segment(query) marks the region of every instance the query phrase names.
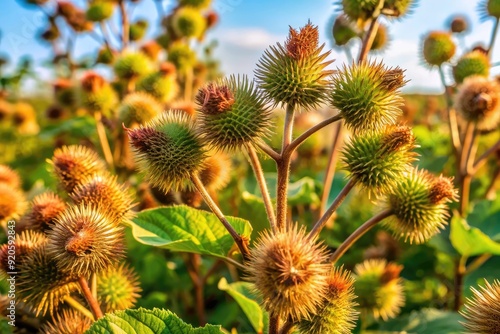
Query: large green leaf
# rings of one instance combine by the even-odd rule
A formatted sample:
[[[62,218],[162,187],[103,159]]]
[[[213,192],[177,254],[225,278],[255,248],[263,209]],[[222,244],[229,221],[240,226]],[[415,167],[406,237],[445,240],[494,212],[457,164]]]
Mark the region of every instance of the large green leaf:
[[[179,252],[187,252],[210,255],[223,258],[227,256],[234,243],[233,239],[215,215],[206,211],[196,209],[183,205],[178,206],[164,207],[141,211],[131,224],[132,232],[135,239],[140,242],[152,246],[159,247]],[[246,238],[250,238],[252,228],[249,222],[240,218],[230,217],[226,217],[229,222],[238,233]]]
[[[39,134],[39,138],[43,140],[52,138],[64,133],[70,133],[74,137],[88,137],[92,136],[95,132],[95,122],[92,117],[86,116],[80,116],[78,117],[74,117],[59,123],[46,126]]]
[[[435,309],[424,309],[419,311],[414,311],[410,313],[389,321],[381,325],[380,330],[385,331],[396,331],[396,333],[429,334],[457,334],[463,332],[463,328],[459,322],[464,319],[457,313],[447,311],[443,311]]]
[[[471,226],[479,228],[483,232],[489,236],[492,240],[500,242],[500,224],[498,223],[500,220],[500,196],[493,201],[487,200],[483,200],[478,202],[474,204],[472,211],[467,217],[467,221]]]
[[[219,334],[223,333],[220,326],[208,325],[202,328],[194,328],[190,325],[185,323],[173,313],[169,311],[155,308],[151,310],[141,308],[136,310],[132,309],[117,312],[109,314],[95,322],[85,334],[179,334]]]
[[[259,305],[252,293],[252,284],[247,282],[237,282],[229,284],[225,278],[223,278],[218,282],[218,287],[220,290],[225,291],[232,297],[233,297],[248,318],[253,327],[258,334],[263,333],[265,324],[267,321],[268,316]]]
[[[252,240],[256,240],[261,231],[269,228],[270,226],[269,220],[266,212],[262,198],[252,194],[245,190],[241,195],[241,201],[239,207],[239,211],[238,216],[244,219],[251,221],[253,230],[252,233]]]
[[[494,241],[479,229],[474,227],[470,227],[465,219],[461,218],[458,214],[455,214],[451,221],[450,240],[455,249],[461,254],[465,256],[472,256],[487,253],[498,255],[500,255],[500,244]]]

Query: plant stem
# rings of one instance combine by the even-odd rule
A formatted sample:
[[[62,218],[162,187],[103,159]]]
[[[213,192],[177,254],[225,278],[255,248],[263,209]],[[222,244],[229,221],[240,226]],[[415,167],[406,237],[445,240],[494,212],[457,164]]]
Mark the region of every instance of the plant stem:
[[[462,304],[462,289],[464,276],[466,272],[466,268],[465,266],[467,259],[467,257],[463,256],[462,255],[458,261],[457,260],[455,273],[454,292],[454,305],[453,307],[454,311],[458,311],[460,308]]]
[[[106,134],[106,132],[102,123],[102,115],[100,111],[95,111],[94,113],[94,117],[96,125],[96,129],[99,139],[102,150],[105,157],[105,159],[110,169],[114,170],[114,165],[113,158],[108,140]]]
[[[368,29],[362,43],[359,56],[358,59],[358,63],[360,63],[366,60],[369,50],[370,50],[376,35],[379,25],[378,21],[378,17],[374,17],[371,21]]]
[[[480,267],[487,261],[492,257],[492,254],[485,253],[475,258],[470,265],[466,267],[465,275],[468,275],[479,268]]]
[[[103,317],[103,314],[97,301],[93,296],[92,293],[89,288],[88,283],[85,277],[81,276],[78,281],[82,290],[82,292],[90,307],[95,318],[95,319],[99,319]]]
[[[335,199],[328,209],[316,223],[313,228],[309,234],[308,239],[312,240],[317,237],[326,224],[333,214],[338,208],[355,185],[356,183],[352,178],[348,182],[340,192]]]
[[[265,208],[269,221],[272,231],[276,232],[276,220],[273,206],[264,175],[260,162],[254,147],[249,143],[246,147],[251,165],[261,192]]]
[[[466,213],[469,204],[470,186],[472,179],[472,175],[470,172],[471,166],[475,158],[472,154],[474,150],[476,136],[475,125],[473,122],[469,122],[467,125],[466,131],[460,157],[460,170],[459,168],[460,181],[459,192],[460,190],[459,208],[459,212],[462,217],[464,217]]]
[[[277,231],[282,231],[285,229],[287,222],[287,197],[290,169],[291,155],[287,154],[288,150],[287,149],[292,140],[293,125],[294,121],[295,107],[292,103],[287,105],[284,127],[281,154],[281,158],[277,162],[277,187],[276,196],[277,200],[276,209],[276,223]]]
[[[500,167],[497,167],[491,180],[486,192],[485,193],[484,198],[490,200],[494,200],[496,197],[496,190],[497,192],[496,184],[497,182],[500,178]]]
[[[316,132],[328,125],[337,121],[339,121],[342,119],[341,115],[337,114],[337,115],[331,117],[317,124],[309,129],[303,133],[301,135],[291,142],[287,149],[288,153],[292,154],[295,149],[300,145],[308,138]]]
[[[129,22],[128,17],[125,6],[125,0],[120,0],[119,3],[120,14],[122,19],[122,33],[121,37],[122,41],[122,51],[126,49],[128,45],[129,41]]]
[[[104,43],[106,47],[109,52],[113,52],[112,51],[110,43],[111,39],[110,39],[105,25],[104,22],[101,22],[100,25],[101,32],[103,36]]]
[[[494,25],[491,36],[488,49],[488,57],[491,59],[494,43],[495,42],[498,31],[500,20],[500,18],[497,18]]]
[[[275,315],[270,315],[269,322],[269,334],[279,334],[279,323],[280,321],[279,316]]]
[[[278,153],[266,143],[262,141],[258,141],[256,144],[257,148],[258,147],[265,153],[274,160],[277,161],[281,158],[281,155]]]
[[[224,215],[220,209],[209,194],[201,181],[197,175],[192,175],[191,180],[208,206],[221,222],[234,240],[238,247],[244,259],[247,260],[249,256],[248,241],[243,239],[236,231],[232,226],[227,220]]]
[[[333,143],[328,162],[323,183],[324,186],[321,198],[320,209],[320,215],[324,215],[331,188],[335,174],[337,162],[343,140],[343,135],[344,127],[342,122],[340,122],[337,127],[337,131],[334,132]]]
[[[288,334],[292,329],[294,325],[294,322],[289,319],[290,320],[287,320],[280,330],[279,333],[280,334]]]
[[[381,221],[390,216],[394,213],[390,210],[385,210],[374,216],[368,220],[351,234],[337,249],[333,254],[330,259],[333,264],[338,261],[341,256],[362,236],[368,231]]]
[[[460,161],[459,157],[461,148],[461,144],[459,134],[456,112],[454,108],[452,108],[453,102],[445,80],[444,72],[442,66],[438,67],[441,81],[443,86],[445,90],[446,99],[447,103],[447,108],[448,122],[450,134],[452,142],[453,150],[455,156],[457,160],[457,167]]]
[[[193,283],[194,288],[195,292],[195,306],[199,324],[200,326],[204,326],[206,323],[206,317],[204,305],[204,280],[201,276],[199,270],[201,259],[200,254],[188,253],[188,261],[186,261],[186,265],[188,273]]]
[[[233,259],[228,257],[224,257],[223,260],[229,264],[230,264],[242,270],[245,270],[246,268],[246,267]]]
[[[472,174],[475,174],[479,168],[480,168],[487,162],[487,158],[498,150],[500,150],[500,140],[498,140],[495,144],[485,151],[475,162],[471,171]]]
[[[92,320],[93,321],[95,321],[94,315],[88,309],[73,298],[70,296],[68,295],[64,297],[64,301],[71,306],[71,307],[80,312],[85,316]]]
[[[91,280],[90,278],[91,283],[90,286],[91,292],[94,298],[97,299],[97,277],[96,273],[92,273],[91,276]]]

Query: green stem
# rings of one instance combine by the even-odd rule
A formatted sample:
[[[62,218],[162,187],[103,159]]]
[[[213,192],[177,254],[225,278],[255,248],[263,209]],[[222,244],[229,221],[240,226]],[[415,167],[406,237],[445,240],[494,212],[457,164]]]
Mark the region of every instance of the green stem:
[[[500,150],[500,140],[498,140],[495,144],[485,151],[476,161],[473,166],[471,173],[475,174],[479,168],[480,168],[487,162],[487,158],[498,150]]]
[[[122,51],[126,49],[128,45],[129,41],[129,22],[128,17],[125,6],[125,0],[119,0],[119,5],[120,13],[122,21],[122,33],[121,37],[122,41]]]
[[[377,224],[384,219],[394,214],[391,210],[385,210],[374,216],[363,224],[350,235],[337,249],[333,254],[330,259],[333,264],[338,261],[347,250],[362,236]]]
[[[464,276],[466,272],[466,268],[465,266],[467,259],[467,257],[463,256],[462,255],[458,261],[457,260],[455,272],[454,293],[454,305],[453,307],[454,311],[458,311],[462,305],[462,292]]]
[[[265,153],[274,160],[277,161],[281,158],[281,155],[272,148],[266,143],[262,141],[258,141],[256,144],[257,148],[258,147]]]
[[[335,199],[328,209],[316,223],[313,228],[309,234],[308,238],[312,240],[317,237],[326,224],[333,214],[338,208],[355,185],[356,183],[352,178],[348,182],[340,192]]]
[[[475,129],[475,124],[470,121],[467,125],[466,131],[460,157],[460,184],[459,189],[460,193],[459,206],[459,212],[462,217],[464,217],[467,211],[469,203],[470,190],[470,186],[472,179],[472,175],[470,171],[472,165],[475,158],[473,155],[477,135]]]
[[[496,186],[497,181],[500,179],[500,167],[497,167],[497,168],[494,173],[489,185],[484,195],[484,198],[490,200],[494,200],[496,197],[496,192],[498,188]]]
[[[498,31],[499,26],[500,18],[497,18],[494,25],[492,32],[488,49],[488,57],[491,59],[493,48],[496,38]]]
[[[100,143],[104,156],[109,168],[113,170],[114,168],[113,155],[112,155],[108,139],[107,140],[106,132],[102,123],[102,115],[100,111],[95,111],[94,113],[94,117],[96,126],[96,130],[99,138]]]
[[[265,208],[272,231],[276,231],[276,220],[273,206],[264,175],[261,164],[254,147],[249,143],[246,147],[251,165],[254,173],[261,192]]]
[[[467,266],[465,271],[465,275],[468,275],[479,268],[480,267],[487,261],[492,257],[492,254],[486,254],[483,254],[475,258],[469,266]]]
[[[450,92],[446,83],[443,69],[441,64],[439,68],[440,79],[445,90],[447,105],[448,125],[452,142],[453,150],[457,163],[457,167],[460,162],[460,155],[461,145],[458,126],[457,117],[456,112],[454,108],[452,108],[453,103],[452,98]]]
[[[88,283],[85,277],[81,276],[78,281],[80,285],[82,292],[90,307],[95,318],[95,319],[99,319],[103,317],[103,314],[99,305],[97,301],[98,300],[93,297],[91,290],[89,288]]]
[[[95,319],[92,313],[86,307],[81,304],[76,300],[68,295],[64,297],[64,301],[69,305],[76,310],[80,312],[85,316],[93,321],[95,321]]]
[[[376,35],[379,26],[378,17],[374,17],[371,21],[367,32],[363,40],[363,41],[358,59],[358,63],[360,63],[366,60],[369,50],[370,50]]]
[[[237,245],[244,259],[247,260],[249,256],[248,241],[243,239],[236,231],[232,226],[227,220],[222,212],[210,195],[197,175],[192,175],[191,180],[198,191],[208,206],[221,222],[232,237]]]

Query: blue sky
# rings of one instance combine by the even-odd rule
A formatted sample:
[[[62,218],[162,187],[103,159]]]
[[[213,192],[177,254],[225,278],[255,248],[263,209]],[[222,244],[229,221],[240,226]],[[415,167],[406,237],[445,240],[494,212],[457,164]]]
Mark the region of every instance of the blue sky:
[[[289,25],[296,28],[303,26],[309,19],[320,28],[320,38],[330,48],[329,30],[326,26],[331,16],[336,14],[339,6],[330,0],[276,0],[272,1],[246,0],[214,0],[213,6],[220,14],[221,18],[219,24],[209,35],[207,40],[217,39],[219,43],[215,56],[221,60],[223,70],[226,74],[241,73],[252,75],[255,64],[267,47],[278,42],[283,42],[287,35]],[[465,44],[469,46],[488,42],[493,24],[491,20],[480,22],[477,11],[478,1],[468,0],[420,0],[412,14],[402,20],[387,21],[392,42],[383,54],[376,55],[376,58],[382,58],[387,65],[400,67],[406,70],[406,77],[411,80],[406,87],[405,91],[437,92],[441,90],[437,72],[422,65],[420,54],[421,37],[430,30],[441,30],[446,28],[446,21],[455,14],[466,15],[472,24],[473,31],[465,36]],[[0,54],[7,54],[12,61],[25,54],[30,54],[36,60],[38,76],[45,80],[51,80],[51,72],[44,64],[50,56],[50,49],[34,38],[45,20],[44,15],[38,11],[22,7],[17,0],[0,0],[0,28],[2,35],[0,42]],[[145,17],[157,23],[157,13],[153,0],[141,0],[138,5],[130,7],[133,18]],[[75,49],[76,56],[88,54],[97,48],[97,43],[88,36],[78,38]],[[330,57],[335,60],[333,67],[340,66],[347,60],[342,51],[334,50]],[[493,55],[494,60],[500,56],[500,41],[496,45]],[[167,9],[173,6],[173,1],[161,1],[162,5]],[[149,34],[154,35],[156,26],[152,25],[149,30]],[[75,4],[82,4],[84,0],[75,0]]]

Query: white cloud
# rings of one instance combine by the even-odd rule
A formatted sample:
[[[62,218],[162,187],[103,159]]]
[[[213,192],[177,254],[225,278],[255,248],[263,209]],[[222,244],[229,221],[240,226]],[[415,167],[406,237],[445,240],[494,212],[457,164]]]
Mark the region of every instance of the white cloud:
[[[256,50],[263,50],[269,46],[274,44],[285,39],[283,36],[275,35],[269,32],[262,28],[254,28],[250,27],[248,28],[235,28],[227,30],[223,32],[219,32],[216,36],[220,42],[221,45],[225,44],[229,44],[240,48]]]

